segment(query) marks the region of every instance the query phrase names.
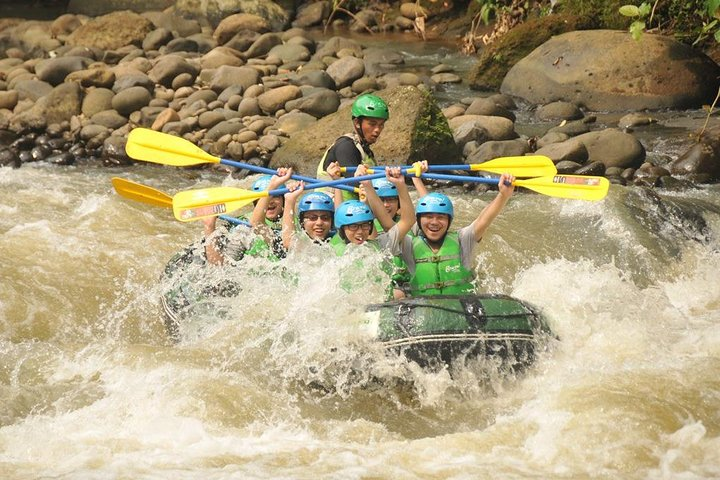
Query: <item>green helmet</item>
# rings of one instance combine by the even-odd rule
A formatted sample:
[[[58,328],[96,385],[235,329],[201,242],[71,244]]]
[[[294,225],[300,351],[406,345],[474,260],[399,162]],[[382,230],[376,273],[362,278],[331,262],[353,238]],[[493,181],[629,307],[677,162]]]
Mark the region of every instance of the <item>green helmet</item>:
[[[351,109],[352,118],[361,117],[370,117],[384,119],[389,119],[389,113],[387,105],[380,97],[374,95],[366,94],[358,97],[354,102]]]

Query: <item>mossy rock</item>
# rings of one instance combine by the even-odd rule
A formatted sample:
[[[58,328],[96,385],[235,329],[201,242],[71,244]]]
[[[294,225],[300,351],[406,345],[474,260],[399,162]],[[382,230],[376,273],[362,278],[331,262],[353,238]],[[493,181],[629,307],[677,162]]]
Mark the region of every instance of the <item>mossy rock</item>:
[[[510,68],[521,59],[555,35],[571,31],[597,28],[597,24],[593,17],[561,14],[555,14],[536,18],[532,18],[512,29],[497,41],[484,49],[477,63],[469,74],[469,88],[476,90],[497,91]]]
[[[374,92],[388,103],[390,113],[390,117],[379,140],[372,148],[379,163],[385,165],[407,165],[424,159],[434,164],[452,164],[461,162],[461,153],[455,142],[447,120],[431,94],[413,86],[401,86]],[[269,167],[291,166],[300,173],[314,175],[318,164],[326,149],[331,146],[339,136],[352,131],[352,126],[350,110],[352,102],[346,102],[337,112],[322,118],[308,127],[294,134],[274,154]]]

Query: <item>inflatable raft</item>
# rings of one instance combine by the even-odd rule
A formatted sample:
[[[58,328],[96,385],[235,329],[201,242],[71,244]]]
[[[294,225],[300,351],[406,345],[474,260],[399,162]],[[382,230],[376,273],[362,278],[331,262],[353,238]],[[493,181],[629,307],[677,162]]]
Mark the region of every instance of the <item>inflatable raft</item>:
[[[424,367],[451,365],[456,361],[482,357],[496,360],[513,370],[521,369],[534,361],[539,345],[552,334],[544,319],[536,308],[518,299],[504,295],[479,294],[475,295],[419,297],[368,305],[365,314],[367,322],[362,328],[373,339],[378,341],[390,352],[402,355]],[[167,265],[160,280],[167,286],[161,296],[166,329],[170,337],[177,342],[181,339],[181,326],[207,315],[213,317],[222,314],[217,302],[220,297],[235,297],[242,288],[227,279],[220,281],[208,281],[203,277],[206,270],[202,243],[198,241],[173,257]]]
[[[423,366],[452,365],[454,361],[480,357],[495,358],[513,369],[520,369],[533,363],[539,343],[552,333],[536,308],[508,295],[479,295],[419,297],[371,305],[367,308],[370,326],[376,333],[375,337],[389,350],[401,354]]]

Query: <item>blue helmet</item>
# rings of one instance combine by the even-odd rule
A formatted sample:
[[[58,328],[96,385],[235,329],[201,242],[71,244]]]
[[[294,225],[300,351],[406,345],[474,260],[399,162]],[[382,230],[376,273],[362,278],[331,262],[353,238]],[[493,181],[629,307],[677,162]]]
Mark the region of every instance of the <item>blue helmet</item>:
[[[268,190],[269,184],[271,179],[271,175],[262,175],[253,183],[252,188],[253,191],[258,192]]]
[[[417,202],[416,215],[419,215],[429,213],[446,214],[452,219],[454,214],[452,202],[448,196],[440,193],[433,192],[421,197]]]
[[[397,197],[399,196],[397,186],[385,178],[377,178],[372,180],[372,185],[378,196],[381,198]]]
[[[334,222],[335,228],[340,229],[344,226],[358,223],[371,222],[375,219],[374,215],[368,205],[358,200],[350,200],[342,203],[335,212]]]
[[[328,195],[322,192],[309,192],[302,196],[299,202],[298,209],[298,215],[302,217],[303,214],[310,211],[323,211],[334,212],[334,203],[332,198]]]

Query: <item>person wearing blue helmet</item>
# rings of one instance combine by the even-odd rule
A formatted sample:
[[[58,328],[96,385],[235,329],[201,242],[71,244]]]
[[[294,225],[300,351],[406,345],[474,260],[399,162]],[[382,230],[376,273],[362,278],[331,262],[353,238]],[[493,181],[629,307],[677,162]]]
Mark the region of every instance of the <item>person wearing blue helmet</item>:
[[[255,226],[264,222],[271,230],[280,231],[282,227],[282,223],[281,218],[283,214],[284,204],[284,197],[281,195],[274,196],[262,197],[254,202],[255,206],[250,221]],[[271,175],[262,175],[252,184],[252,191],[259,192],[278,188],[273,181]]]
[[[384,207],[392,221],[383,226],[378,218],[375,222],[375,229],[380,232],[387,230],[400,219],[399,212],[400,207],[398,195],[396,187],[385,178],[372,179],[372,186],[378,196],[382,202]],[[420,198],[428,193],[427,189],[419,176],[412,176],[411,178]],[[428,169],[428,161],[419,162],[420,173],[425,173]],[[409,234],[416,234],[412,229]]]
[[[249,222],[256,235],[244,235],[249,232],[246,226],[240,225],[218,231],[217,224],[217,217],[210,217],[204,220],[205,255],[209,263],[217,265],[223,264],[227,254],[237,262],[245,255],[268,255],[273,258],[283,258],[285,254],[280,234],[284,204],[284,199],[281,195],[271,197],[264,197],[254,202],[255,206]],[[271,189],[271,175],[262,175],[253,182],[251,187],[252,191],[257,192]],[[242,229],[239,233],[236,229]],[[237,218],[246,219],[241,216]]]
[[[330,239],[333,226],[334,203],[332,198],[325,193],[316,191],[304,192],[304,183],[300,181],[297,186],[293,187],[285,196],[287,212],[283,219],[283,228],[282,233],[283,243],[286,249],[292,249],[300,238],[308,238],[314,243],[324,243]],[[297,225],[300,231],[306,233],[298,238],[294,212],[297,212]]]
[[[399,255],[402,241],[414,223],[415,217],[411,199],[400,168],[386,168],[385,173],[387,182],[392,185],[399,199],[401,215],[396,224],[392,221],[381,200],[377,194],[370,181],[361,182],[366,191],[367,203],[356,200],[348,200],[341,203],[336,209],[334,219],[337,232],[330,242],[337,255],[341,256],[350,248],[361,246],[368,246],[376,250],[386,253],[386,259],[380,267],[392,277],[392,292],[388,289],[389,297],[396,297],[395,286],[395,266],[389,262],[389,258]],[[392,227],[374,237],[374,222],[376,217],[380,218],[387,224],[393,222]],[[355,175],[360,176],[367,174],[367,167],[360,165]],[[357,276],[357,269],[364,269],[360,264],[354,271],[346,280]]]
[[[384,128],[386,122],[389,118],[389,111],[386,102],[376,95],[365,94],[359,96],[353,103],[351,109],[351,118],[353,131],[338,138],[331,147],[327,149],[317,167],[317,179],[329,180],[328,171],[331,164],[335,163],[340,167],[355,167],[361,164],[365,164],[371,166],[375,165],[374,154],[370,146],[376,143]],[[357,199],[359,197],[351,192],[343,192],[343,200]]]
[[[455,215],[452,200],[442,193],[433,192],[417,200],[416,214],[419,231],[415,238],[406,238],[402,245],[402,256],[407,266],[410,277],[410,292],[411,296],[432,295],[452,295],[473,293],[472,254],[475,245],[480,241],[492,222],[506,205],[514,190],[514,177],[504,173],[500,178],[498,194],[480,213],[471,224],[460,229],[456,232],[448,232]]]

